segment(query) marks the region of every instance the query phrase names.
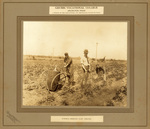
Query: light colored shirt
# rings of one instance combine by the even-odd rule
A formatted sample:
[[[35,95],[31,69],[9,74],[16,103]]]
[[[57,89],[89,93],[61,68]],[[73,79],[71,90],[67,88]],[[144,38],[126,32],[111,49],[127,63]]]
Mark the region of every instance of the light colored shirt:
[[[89,60],[87,56],[87,59],[84,55],[82,58],[81,56],[81,64],[85,66],[89,66],[90,64],[89,65]]]

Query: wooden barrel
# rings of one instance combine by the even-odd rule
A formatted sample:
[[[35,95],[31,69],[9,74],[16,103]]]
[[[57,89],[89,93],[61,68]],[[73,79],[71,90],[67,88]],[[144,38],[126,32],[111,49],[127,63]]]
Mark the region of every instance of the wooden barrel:
[[[58,85],[59,79],[60,81],[60,76],[55,76],[60,73],[57,71],[51,70],[49,71],[48,72],[47,85],[47,89],[53,91],[55,91]]]

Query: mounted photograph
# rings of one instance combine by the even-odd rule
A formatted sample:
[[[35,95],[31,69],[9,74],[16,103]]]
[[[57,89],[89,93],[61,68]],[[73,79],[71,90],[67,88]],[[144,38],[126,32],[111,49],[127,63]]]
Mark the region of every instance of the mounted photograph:
[[[23,21],[23,62],[22,101],[22,106],[95,106],[102,107],[106,106],[119,107],[128,107],[128,91],[127,84],[128,80],[127,76],[128,62],[128,51],[127,53],[128,45],[128,22],[126,21],[79,21]]]

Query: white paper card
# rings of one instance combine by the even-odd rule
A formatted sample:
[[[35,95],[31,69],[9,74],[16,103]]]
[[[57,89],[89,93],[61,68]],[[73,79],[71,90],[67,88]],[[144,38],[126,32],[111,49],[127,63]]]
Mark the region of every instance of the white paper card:
[[[103,122],[103,116],[51,116],[50,121],[53,122]]]
[[[102,6],[50,6],[49,9],[49,14],[62,15],[91,15],[100,14],[104,14],[104,7]]]

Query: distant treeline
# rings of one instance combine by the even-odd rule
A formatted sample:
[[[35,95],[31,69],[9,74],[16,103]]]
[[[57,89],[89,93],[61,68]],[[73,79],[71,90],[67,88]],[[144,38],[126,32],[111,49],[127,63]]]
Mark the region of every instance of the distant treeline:
[[[47,59],[64,59],[64,56],[50,56],[36,55],[24,55],[24,58],[27,59],[42,59],[40,58]],[[71,57],[74,59],[80,59],[80,57]]]
[[[35,60],[42,59],[40,60],[45,59],[64,59],[64,56],[50,56],[36,55],[24,55],[24,59],[29,60]],[[110,61],[116,61],[114,60],[121,61],[125,61],[127,60],[115,59],[108,59],[106,58],[105,60]],[[79,57],[72,57],[70,58],[79,60],[81,58]],[[105,58],[98,58],[97,61],[104,61],[104,59]],[[96,61],[96,58],[91,58],[92,61]]]

